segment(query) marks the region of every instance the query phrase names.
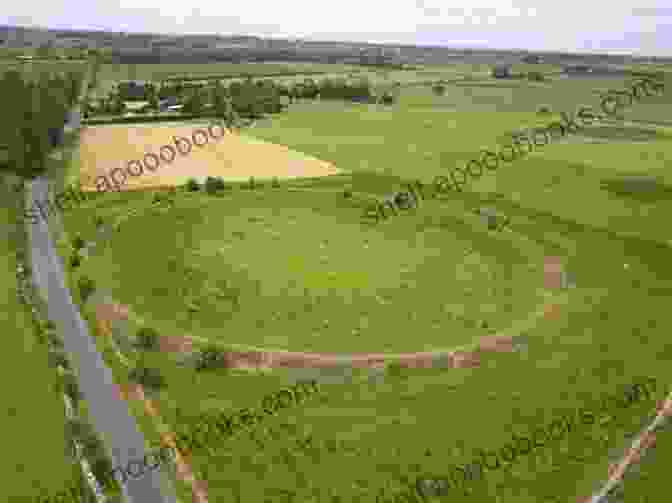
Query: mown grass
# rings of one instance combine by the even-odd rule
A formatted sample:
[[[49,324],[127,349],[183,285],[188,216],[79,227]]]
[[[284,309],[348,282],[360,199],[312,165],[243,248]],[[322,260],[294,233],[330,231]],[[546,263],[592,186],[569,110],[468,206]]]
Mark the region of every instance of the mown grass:
[[[486,147],[493,147],[506,132],[537,120],[530,100],[520,94],[519,111],[475,113],[467,96],[460,99],[456,112],[413,109],[403,104],[392,108],[319,104],[296,107],[289,114],[253,131],[255,135],[315,155],[352,172],[352,176],[297,183],[314,191],[293,193],[265,188],[258,192],[237,189],[219,198],[193,194],[177,197],[176,207],[164,214],[143,214],[126,221],[112,243],[112,252],[84,263],[82,270],[98,279],[165,335],[181,335],[184,328],[214,341],[247,343],[265,332],[264,345],[286,347],[298,341],[301,350],[418,350],[431,346],[450,347],[503,327],[531,311],[544,279],[538,270],[547,255],[563,256],[578,285],[556,319],[543,319],[530,330],[527,354],[484,355],[481,369],[407,371],[381,385],[330,384],[316,402],[288,410],[254,434],[212,444],[212,453],[195,456],[193,463],[209,482],[210,498],[244,502],[282,499],[278,490],[295,491],[294,501],[373,501],[380,488],[400,487],[420,474],[442,476],[449,464],[470,462],[477,448],[498,449],[510,440],[512,432],[523,433],[625,386],[641,375],[658,379],[657,400],[664,395],[672,349],[667,332],[671,280],[667,190],[671,142],[665,128],[644,137],[640,126],[586,128],[582,137],[609,140],[608,144],[584,144],[577,137],[550,146],[469,184],[463,193],[424,203],[417,211],[396,216],[374,228],[360,226],[358,203],[316,190],[350,186],[354,192],[382,194],[392,192],[404,179],[428,181]],[[645,423],[656,405],[649,401],[621,412],[611,423],[588,428],[492,474],[469,495],[451,493],[450,501],[563,502],[590,495],[606,477],[608,466]],[[201,373],[175,367],[173,357],[159,352],[145,357],[167,377],[168,388],[160,397],[161,410],[173,424],[175,407],[201,412],[254,407],[262,397],[289,382],[286,372],[244,377],[223,372]],[[339,295],[354,284],[362,294],[395,292],[388,305],[368,304],[361,294],[350,305],[335,304],[330,326],[317,328],[323,317],[318,305],[287,322],[284,309],[307,288],[326,289],[332,268]],[[627,478],[627,501],[657,501],[665,489],[664,471],[672,458],[666,431],[642,466],[639,479]],[[66,226],[89,235],[94,214],[111,215],[148,202],[149,194],[108,194],[91,207],[66,216]],[[219,326],[190,321],[178,311],[187,298],[194,305],[210,286],[214,295],[238,295],[241,311],[254,304],[238,325],[236,310],[204,297],[191,319],[219,313]],[[405,322],[403,312],[429,310],[447,301],[453,312],[474,320],[494,307],[492,326],[478,328],[444,314]],[[471,211],[484,204],[509,215],[511,232],[493,235],[471,220]],[[357,319],[356,310],[367,310],[369,325],[356,340],[338,320]],[[266,292],[276,293],[284,278],[294,279],[299,291],[267,305]],[[414,263],[417,281],[409,293],[402,293],[399,264]],[[658,176],[657,185],[619,181],[630,174]],[[452,266],[466,248],[474,250],[472,269]],[[280,319],[254,326],[271,305],[281,307]],[[367,255],[357,239],[365,234],[375,254]],[[312,451],[299,445],[311,434],[317,447]],[[319,267],[319,257],[333,250],[333,261]],[[591,104],[589,84],[579,103]],[[502,294],[487,298],[488,288]],[[325,337],[313,337],[311,328]]]
[[[39,495],[41,488],[47,494],[55,494],[77,475],[77,465],[72,465],[66,457],[67,447],[65,439],[65,411],[62,396],[57,387],[57,372],[49,363],[47,347],[38,343],[27,308],[19,302],[17,295],[16,266],[16,249],[19,244],[18,227],[24,224],[16,208],[17,194],[7,190],[2,175],[0,213],[0,225],[5,230],[0,253],[0,281],[2,285],[0,327],[3,337],[3,354],[7,359],[0,377],[3,401],[0,422],[4,433],[3,448],[4,453],[0,462],[0,473],[4,474],[0,494],[0,501],[31,501]]]

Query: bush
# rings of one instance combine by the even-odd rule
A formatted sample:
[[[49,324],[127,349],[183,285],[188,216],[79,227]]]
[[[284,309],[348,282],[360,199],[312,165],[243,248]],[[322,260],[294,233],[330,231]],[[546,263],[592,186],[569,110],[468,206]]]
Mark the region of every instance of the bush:
[[[83,239],[78,233],[74,238],[72,242],[72,248],[78,251],[85,247],[86,243]]]
[[[440,84],[439,84],[432,86],[432,91],[433,91],[435,95],[440,96],[444,95],[446,90],[445,86]]]
[[[399,362],[393,362],[387,365],[386,372],[388,376],[399,379],[404,379],[408,377],[408,371],[405,366],[404,366]]]
[[[150,327],[143,327],[138,330],[136,337],[137,337],[136,346],[140,349],[147,351],[153,351],[159,349],[159,333],[154,329]]]
[[[95,281],[87,276],[83,275],[78,280],[78,285],[81,301],[86,302],[91,295],[95,290]]]
[[[140,366],[133,369],[129,374],[129,378],[131,381],[141,385],[151,390],[159,390],[167,385],[166,384],[165,379],[157,369],[144,367],[145,366]]]
[[[76,379],[74,375],[70,374],[65,374],[63,377],[63,390],[66,395],[70,397],[75,407],[83,397],[82,393],[80,392],[78,384]]]
[[[226,353],[216,346],[209,346],[200,352],[196,365],[196,370],[200,371],[218,368],[223,366],[225,354]]]
[[[224,180],[220,177],[207,177],[205,183],[205,191],[209,194],[213,194],[220,190],[224,190],[226,187]]]
[[[55,368],[61,366],[66,369],[70,369],[68,358],[63,352],[58,351],[52,352],[51,350],[48,354],[48,357],[50,366]]]
[[[77,253],[73,253],[73,254],[70,258],[70,266],[73,270],[81,265],[82,257]]]
[[[191,192],[200,190],[200,185],[196,179],[192,178],[191,178],[187,181],[186,185],[186,189]]]
[[[278,179],[277,177],[273,177],[271,186],[274,188],[280,188],[280,184]]]
[[[548,114],[552,113],[552,110],[550,106],[548,105],[540,105],[537,111],[538,114]]]

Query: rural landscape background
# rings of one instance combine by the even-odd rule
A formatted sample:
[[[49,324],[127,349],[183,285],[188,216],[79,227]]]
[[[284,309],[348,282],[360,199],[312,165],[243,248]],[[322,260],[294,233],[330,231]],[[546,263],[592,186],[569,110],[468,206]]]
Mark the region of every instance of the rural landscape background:
[[[0,318],[9,351],[2,387],[7,413],[0,416],[7,432],[0,501],[215,502],[359,502],[424,501],[411,489],[418,479],[449,478],[449,466],[469,464],[481,449],[488,452],[578,409],[592,407],[640,379],[657,383],[650,396],[524,456],[479,480],[426,501],[557,503],[586,501],[601,489],[634,440],[657,415],[670,416],[669,298],[672,291],[672,59],[658,56],[311,41],[252,36],[180,35],[4,26],[0,28],[0,94],[4,112],[0,127],[1,216],[3,223],[4,316]],[[608,501],[659,502],[667,496],[672,436],[666,423],[655,430],[656,442],[629,470]],[[398,197],[418,182],[429,195],[436,180],[506,145],[526,153],[468,180],[461,191],[447,189],[431,197]],[[177,460],[112,491],[100,487],[112,469],[161,446],[174,447]],[[603,115],[573,132],[527,148],[521,140],[553,122],[575,117],[583,106]],[[320,390],[266,412],[264,398],[309,380]],[[175,158],[137,176],[128,173],[129,163],[166,146],[176,151]],[[215,124],[225,133],[183,153],[177,143]],[[233,435],[223,435],[216,418],[243,410],[241,425]],[[115,170],[124,175],[124,186],[102,192],[96,187]],[[143,443],[133,455],[119,431],[128,426]],[[56,197],[70,187],[87,196],[61,207]],[[55,293],[63,291],[81,323],[70,322]],[[629,99],[624,92],[645,79],[650,93]],[[601,108],[607,94],[619,100],[615,114]],[[129,415],[105,420],[104,407]],[[370,216],[387,204],[387,219]],[[66,500],[55,495],[74,486]]]

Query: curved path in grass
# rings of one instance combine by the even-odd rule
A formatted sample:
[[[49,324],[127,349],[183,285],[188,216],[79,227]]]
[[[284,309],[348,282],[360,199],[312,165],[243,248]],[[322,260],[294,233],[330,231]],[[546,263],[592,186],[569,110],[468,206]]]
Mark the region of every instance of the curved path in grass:
[[[221,343],[197,336],[163,337],[161,350],[168,352],[190,352],[192,342],[220,345],[226,348],[225,364],[227,368],[238,369],[305,368],[331,368],[335,367],[372,368],[381,367],[391,363],[397,363],[406,368],[467,368],[480,366],[480,352],[514,352],[519,350],[523,334],[536,326],[542,317],[551,317],[557,314],[559,307],[569,301],[569,292],[563,292],[550,297],[546,302],[524,319],[516,321],[513,325],[496,334],[482,337],[478,343],[463,346],[424,352],[402,353],[352,353],[346,354],[319,352],[295,352],[283,350]],[[112,309],[105,314],[112,318],[131,319],[143,323],[142,319],[131,312],[128,306],[112,302]],[[176,343],[169,341],[173,339]]]

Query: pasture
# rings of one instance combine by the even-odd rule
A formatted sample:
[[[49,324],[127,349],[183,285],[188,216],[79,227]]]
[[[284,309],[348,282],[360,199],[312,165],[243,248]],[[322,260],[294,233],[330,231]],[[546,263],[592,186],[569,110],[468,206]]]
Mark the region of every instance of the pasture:
[[[441,98],[422,86],[403,88],[398,104],[386,107],[323,102],[293,105],[287,113],[260,124],[246,134],[324,160],[343,172],[339,175],[291,180],[252,189],[232,179],[228,189],[212,195],[178,189],[169,207],[152,208],[153,192],[107,193],[64,216],[65,228],[95,242],[94,217],[119,226],[106,247],[91,255],[71,276],[89,275],[164,337],[190,335],[224,348],[259,347],[282,350],[353,352],[408,352],[466,346],[491,333],[526,335],[530,344],[519,354],[482,354],[478,368],[389,371],[383,383],[324,384],[321,396],[233,439],[208,442],[207,453],[195,455],[192,461],[199,475],[207,480],[211,501],[261,502],[285,494],[289,501],[384,501],[419,475],[447,476],[446,466],[471,460],[477,449],[497,450],[512,438],[615,391],[642,375],[666,384],[672,350],[667,331],[672,274],[669,225],[672,146],[669,128],[651,123],[671,109],[670,94],[634,105],[621,123],[595,125],[469,182],[462,193],[451,192],[376,225],[362,223],[361,214],[371,198],[403,189],[406,182],[431,180],[505,140],[512,131],[553,121],[535,113],[541,103],[550,105],[554,113],[573,112],[582,104],[596,105],[593,89],[622,86],[620,81],[581,78],[539,83],[489,81],[495,85],[450,85]],[[450,501],[566,502],[590,495],[605,478],[608,466],[650,417],[655,402],[639,404],[491,474],[470,493],[451,492]],[[133,356],[164,374],[168,386],[156,397],[163,418],[177,430],[176,408],[194,414],[255,406],[263,396],[291,382],[289,371],[276,370],[255,376],[221,370],[197,373],[166,353],[146,353]],[[651,502],[665,489],[664,469],[672,460],[672,450],[662,435],[654,454],[642,464],[640,477],[627,482],[628,501]],[[560,256],[577,285],[559,293],[544,286],[543,266],[548,256]],[[473,214],[480,207],[492,208],[510,217],[510,228],[498,234]],[[521,325],[534,311],[552,306],[552,314]],[[147,434],[158,441],[157,431],[143,419]],[[632,175],[651,177],[656,182],[638,183]],[[250,162],[247,171],[256,178],[257,163]],[[190,499],[186,486],[180,486],[181,498]],[[663,387],[655,391],[658,400],[668,391]]]

